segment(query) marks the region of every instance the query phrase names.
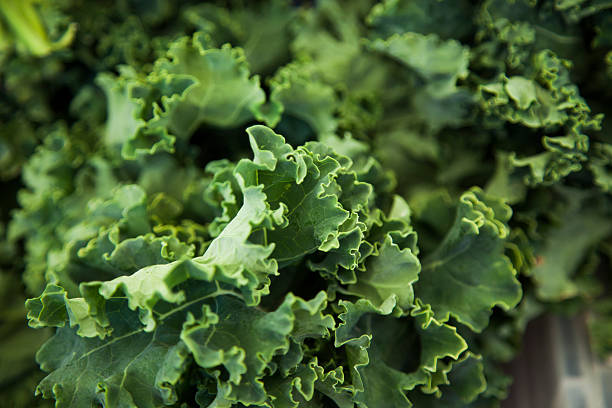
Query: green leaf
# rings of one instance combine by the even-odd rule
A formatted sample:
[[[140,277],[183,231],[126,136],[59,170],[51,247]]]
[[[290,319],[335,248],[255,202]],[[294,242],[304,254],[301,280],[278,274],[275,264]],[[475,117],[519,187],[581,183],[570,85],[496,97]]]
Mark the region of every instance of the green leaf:
[[[201,34],[196,34],[192,39],[182,38],[173,43],[168,52],[167,58],[158,60],[149,79],[162,85],[171,78],[189,80],[193,83],[180,94],[169,95],[167,99],[163,98],[158,110],[154,112],[156,117],[149,123],[150,128],[160,127],[165,128],[180,137],[189,137],[199,125],[204,124],[224,127],[240,125],[254,117],[263,118],[260,110],[266,99],[257,76],[250,77],[247,63],[241,49],[225,46],[220,49],[206,49]]]
[[[107,73],[101,74],[96,78],[97,85],[101,87],[105,94],[107,102],[107,118],[104,135],[104,142],[109,148],[119,150],[125,158],[132,159],[143,153],[151,154],[161,151],[172,151],[176,139],[166,132],[158,133],[156,140],[149,140],[141,142],[142,136],[146,129],[146,121],[144,115],[146,104],[145,98],[139,95],[144,88],[142,81],[138,79],[137,74],[128,68],[124,68],[119,78]],[[181,92],[188,83],[176,85],[176,92]],[[152,138],[154,134],[148,134],[147,138]]]
[[[426,35],[410,32],[401,34],[395,34],[385,40],[378,39],[368,43],[369,48],[390,57],[409,69],[415,78],[409,82],[415,85],[405,92],[414,93],[412,102],[414,112],[418,115],[413,120],[424,121],[431,130],[436,131],[446,126],[459,127],[469,118],[469,109],[473,103],[473,97],[470,91],[457,86],[457,81],[467,78],[470,53],[469,49],[454,40],[443,41],[435,34]],[[407,103],[405,99],[397,101],[401,104]],[[400,108],[398,113],[404,114]]]
[[[48,34],[38,14],[33,0],[28,0],[23,2],[12,0],[4,1],[0,9],[0,15],[4,18],[15,38],[16,44],[19,51],[40,57],[44,56],[56,50],[67,47],[72,41],[75,35],[77,26],[73,22],[58,40],[54,42],[49,39]]]
[[[229,381],[220,382],[218,392],[228,401],[239,401],[244,404],[263,404],[268,397],[264,384],[269,385],[271,381],[261,382],[274,357],[289,352],[290,338],[299,344],[306,338],[320,338],[329,336],[329,330],[335,327],[332,317],[322,315],[321,311],[326,305],[326,295],[322,292],[309,303],[288,293],[284,301],[275,311],[266,313],[254,308],[249,308],[241,300],[226,298],[215,302],[217,319],[206,318],[202,321],[186,321],[181,337],[201,367],[214,367],[223,364],[229,374]],[[298,377],[309,374],[299,372],[304,367],[300,366],[284,383],[291,388]],[[311,388],[316,376],[314,370],[310,370]],[[309,385],[300,380],[299,387],[302,391]],[[310,400],[313,389],[303,395]],[[280,379],[271,380],[272,384]]]
[[[507,222],[511,215],[511,210],[503,201],[488,198],[478,189],[474,188],[460,197],[454,224],[439,247],[424,260],[419,279],[415,286],[415,295],[431,306],[437,319],[442,322],[448,321],[451,315],[460,322],[479,332],[487,326],[491,310],[496,305],[508,310],[515,306],[521,298],[521,287],[515,276],[515,272],[510,261],[504,254],[504,244],[508,234]]]
[[[551,184],[560,180],[573,172],[579,171],[587,157],[589,137],[584,133],[600,129],[602,117],[600,114],[593,115],[585,100],[580,96],[579,89],[570,79],[570,62],[559,57],[550,50],[545,50],[532,55],[531,69],[523,76],[513,76],[509,78],[501,74],[499,80],[480,85],[480,105],[486,113],[493,116],[497,119],[535,129],[541,128],[548,132],[554,131],[562,136],[543,136],[542,141],[544,151],[532,155],[514,154],[509,157],[515,167],[528,169],[525,180],[528,184]]]
[[[421,339],[420,367],[423,369],[433,373],[438,369],[437,363],[445,357],[451,357],[456,360],[464,350],[468,347],[465,341],[457,332],[455,328],[449,325],[441,323],[435,319],[433,313],[428,305],[422,305],[420,301],[417,301],[417,307],[410,311],[410,315],[415,318],[415,325]]]
[[[271,91],[270,101],[279,105],[279,113],[300,119],[308,124],[316,134],[322,137],[334,133],[338,125],[334,115],[338,102],[332,87],[307,75],[301,71],[298,64],[286,66],[279,70],[270,81]]]
[[[338,237],[339,248],[330,249],[319,262],[314,262],[310,259],[307,261],[308,267],[314,271],[319,271],[323,277],[332,277],[340,282],[344,284],[352,284],[357,281],[356,272],[358,268],[364,269],[360,263],[373,251],[373,246],[365,240],[363,230],[366,226],[357,220],[358,216],[354,213],[341,227]]]
[[[334,183],[334,179],[341,168],[339,163],[333,157],[314,154],[305,148],[294,149],[284,142],[283,138],[264,126],[255,126],[247,129],[255,155],[254,161],[242,160],[237,166],[235,172],[246,180],[247,184],[263,185],[263,190],[270,205],[290,209],[283,216],[286,222],[282,227],[267,231],[264,237],[264,242],[274,243],[275,248],[272,256],[281,264],[291,262],[317,250],[327,251],[338,246],[339,227],[348,219],[349,212],[343,209],[335,195],[328,193],[327,188]]]
[[[292,408],[300,406],[313,407],[319,407],[324,406],[314,398],[314,385],[318,378],[317,373],[317,369],[323,370],[317,364],[316,358],[306,363],[299,365],[294,374],[285,378],[277,375],[266,380],[265,385],[267,391],[271,398],[268,404],[274,408]]]
[[[153,154],[160,151],[174,152],[176,138],[186,140],[202,125],[230,128],[238,126],[254,119],[274,123],[279,115],[277,105],[265,106],[266,96],[260,86],[259,77],[250,75],[249,68],[242,49],[232,48],[228,43],[220,48],[207,48],[204,33],[198,32],[192,38],[184,37],[172,42],[165,56],[155,62],[152,72],[145,76],[124,68],[121,76],[113,80],[107,75],[100,76],[98,82],[106,92],[109,105],[109,113],[106,134],[107,141],[112,144],[123,143],[122,152],[125,159],[133,159],[142,154]]]
[[[396,313],[395,297],[391,296],[378,308],[363,298],[354,303],[340,300],[339,305],[345,310],[338,316],[342,322],[336,330],[335,347],[342,346],[346,348],[349,361],[353,369],[351,373],[357,391],[356,400],[368,407],[375,407],[381,401],[388,401],[389,407],[408,407],[412,406],[405,393],[420,385],[431,383],[433,377],[436,373],[443,358],[448,357],[457,359],[467,347],[466,343],[457,333],[455,328],[435,320],[430,309],[420,304],[410,312],[410,319],[402,318]]]
[[[387,235],[381,245],[376,247],[375,252],[367,258],[365,265],[365,271],[359,273],[357,283],[348,287],[349,291],[369,300],[375,305],[379,306],[393,294],[397,299],[397,306],[407,311],[413,304],[414,296],[412,284],[417,281],[420,268],[420,262],[410,248],[400,248],[397,243],[394,243],[391,235]]]
[[[609,170],[612,166],[612,144],[604,143],[598,143],[593,145],[593,155],[589,167],[595,178],[594,182],[605,192],[612,192],[612,171]]]
[[[437,33],[441,38],[460,38],[469,33],[472,28],[471,23],[474,11],[471,4],[463,0],[450,4],[442,0],[433,1],[423,0],[414,1],[410,0],[385,0],[379,3],[375,4],[367,18],[367,22],[374,27],[376,31],[385,37],[395,34],[402,34],[408,32],[415,32],[423,34]]]
[[[532,103],[537,100],[535,83],[523,77],[515,76],[508,79],[505,85],[505,90],[509,96],[516,104],[518,108],[524,110],[528,109],[531,104]]]
[[[272,0],[266,4],[265,8],[247,4],[233,4],[231,9],[211,4],[198,4],[187,8],[183,13],[186,19],[199,30],[207,33],[206,42],[212,48],[220,47],[227,43],[243,48],[246,57],[253,72],[258,73],[270,73],[278,66],[283,64],[289,53],[289,44],[291,39],[290,26],[297,14],[297,10],[291,7],[289,2],[284,0]]]
[[[156,323],[152,310],[160,299],[172,303],[181,303],[187,299],[182,292],[175,292],[173,288],[191,278],[200,280],[224,282],[242,289],[251,302],[256,303],[261,295],[266,293],[270,274],[277,274],[277,265],[275,260],[268,258],[274,247],[249,243],[248,239],[253,229],[263,224],[272,229],[282,213],[282,206],[276,214],[269,209],[260,187],[245,187],[243,194],[244,203],[239,212],[225,228],[221,234],[213,240],[203,255],[192,260],[176,261],[168,264],[148,266],[129,276],[120,277],[108,282],[90,282],[83,285],[87,297],[91,297],[93,304],[97,304],[104,298],[110,298],[119,289],[127,295],[130,308],[142,310],[141,320],[150,331]]]
[[[560,200],[565,204],[557,214],[557,221],[546,230],[546,240],[537,246],[534,251],[538,263],[531,270],[536,287],[536,292],[539,298],[549,301],[559,301],[577,296],[583,291],[576,277],[582,264],[598,243],[612,232],[612,227],[607,221],[610,216],[610,212],[605,205],[584,192],[570,189],[561,190]],[[583,233],[588,230],[588,234]]]
[[[452,369],[448,375],[448,384],[439,385],[441,395],[429,395],[421,393],[413,392],[409,396],[414,399],[416,407],[435,407],[452,408],[450,407],[462,408],[470,405],[486,388],[487,384],[483,372],[483,366],[481,362],[481,358],[470,353],[466,353],[464,357],[459,361],[453,364]]]
[[[26,300],[26,308],[28,313],[29,325],[34,328],[47,327],[64,327],[68,319],[70,322],[70,327],[78,326],[77,335],[84,337],[97,337],[104,338],[110,332],[89,315],[89,307],[86,301],[82,298],[69,299],[66,292],[62,287],[50,283],[45,290],[39,297],[32,299]]]
[[[218,317],[213,321],[206,317],[201,321],[186,321],[184,330],[181,337],[193,355],[198,365],[205,368],[223,365],[229,374],[227,383],[219,381],[218,392],[223,398],[248,404],[262,404],[267,397],[263,384],[259,379],[275,354],[283,354],[288,350],[289,344],[288,336],[292,328],[292,316],[286,306],[282,306],[275,312],[266,313],[246,306],[240,300],[228,298],[215,301],[215,313]]]
[[[55,398],[57,408],[89,406],[97,403],[109,407],[156,407],[176,401],[174,386],[179,378],[171,374],[168,365],[177,366],[185,363],[187,355],[178,342],[183,319],[176,314],[181,308],[169,312],[163,324],[150,332],[146,331],[137,319],[131,318],[125,300],[116,299],[108,303],[106,314],[113,329],[113,336],[106,340],[82,338],[69,328],[60,328],[56,335],[41,348],[37,355],[37,359],[43,370],[52,372],[38,385],[37,392],[48,398]]]
[[[407,33],[400,35],[394,35],[385,40],[375,40],[369,45],[372,49],[386,54],[412,69],[425,80],[439,82],[436,86],[442,93],[452,90],[457,80],[465,78],[468,74],[469,50],[458,42],[453,40],[441,41],[438,36],[432,34],[428,35],[413,33]]]

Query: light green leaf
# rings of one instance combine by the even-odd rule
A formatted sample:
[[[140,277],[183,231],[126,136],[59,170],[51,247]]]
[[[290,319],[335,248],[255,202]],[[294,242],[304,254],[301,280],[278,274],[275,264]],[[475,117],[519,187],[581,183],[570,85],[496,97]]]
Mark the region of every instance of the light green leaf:
[[[536,94],[536,88],[534,82],[523,77],[515,76],[508,79],[505,85],[505,89],[511,99],[513,99],[519,109],[526,109],[537,99]]]
[[[433,34],[425,35],[410,32],[399,35],[394,35],[386,40],[376,40],[370,43],[370,47],[374,50],[387,54],[415,71],[425,80],[440,82],[440,88],[441,92],[452,90],[457,80],[465,78],[468,74],[469,50],[458,42],[453,40],[443,41]]]
[[[337,120],[334,115],[338,102],[332,87],[311,77],[302,72],[299,65],[288,65],[279,70],[270,81],[272,92],[269,100],[280,105],[279,113],[300,119],[307,123],[319,137],[335,133],[337,126]]]
[[[255,117],[262,119],[261,109],[266,99],[257,76],[250,77],[247,63],[241,49],[225,46],[220,49],[206,49],[201,34],[196,34],[192,39],[186,38],[179,39],[169,49],[167,59],[162,59],[156,62],[154,70],[149,77],[152,82],[161,85],[170,78],[188,79],[193,83],[181,94],[174,94],[162,99],[161,104],[154,112],[156,117],[150,121],[149,126],[153,129],[157,127],[167,128],[170,132],[180,137],[188,137],[201,123],[223,127],[236,126]]]

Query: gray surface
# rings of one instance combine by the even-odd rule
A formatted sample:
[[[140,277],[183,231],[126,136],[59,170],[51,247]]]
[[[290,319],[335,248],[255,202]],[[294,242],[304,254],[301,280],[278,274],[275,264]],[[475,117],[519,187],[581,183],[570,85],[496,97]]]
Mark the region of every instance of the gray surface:
[[[514,379],[509,398],[502,404],[502,408],[612,408],[612,367],[604,365],[591,355],[584,315],[571,318],[549,316],[538,318],[529,324],[524,340],[522,351],[507,369]]]

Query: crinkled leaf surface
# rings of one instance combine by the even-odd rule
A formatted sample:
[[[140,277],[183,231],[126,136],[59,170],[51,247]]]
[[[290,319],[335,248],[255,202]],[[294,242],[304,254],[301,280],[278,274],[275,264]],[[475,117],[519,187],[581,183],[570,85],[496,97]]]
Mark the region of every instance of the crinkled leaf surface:
[[[480,190],[473,190],[464,194],[460,199],[454,224],[441,244],[424,262],[415,290],[416,295],[431,306],[439,321],[447,321],[451,315],[474,330],[479,331],[485,328],[488,322],[492,307],[498,305],[507,309],[514,307],[521,299],[521,287],[515,276],[515,272],[510,261],[504,254],[504,241],[508,233],[507,221],[511,214],[510,208],[501,201],[487,198]]]

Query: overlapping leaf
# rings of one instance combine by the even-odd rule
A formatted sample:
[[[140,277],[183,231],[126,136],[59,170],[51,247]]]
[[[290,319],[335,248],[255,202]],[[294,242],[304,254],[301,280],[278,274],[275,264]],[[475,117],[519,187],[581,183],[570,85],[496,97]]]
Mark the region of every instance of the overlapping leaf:
[[[0,177],[7,181],[0,207],[0,226],[10,221],[8,241],[0,241],[1,276],[22,274],[32,298],[27,305],[31,326],[59,328],[37,357],[49,374],[38,391],[61,406],[154,407],[167,405],[213,407],[323,407],[492,406],[507,395],[508,379],[496,365],[512,358],[527,321],[546,308],[540,301],[592,300],[602,291],[593,271],[605,269],[609,243],[610,133],[599,112],[608,115],[612,10],[589,1],[339,1],[293,2],[278,0],[250,3],[232,0],[219,5],[164,0],[117,2],[116,7],[66,0],[27,5],[20,13],[11,1],[0,7]],[[16,339],[32,347],[14,355],[15,372],[5,376],[12,382],[37,344],[19,330],[0,339],[12,348]],[[591,325],[601,351],[609,350],[605,340],[609,309],[602,303]],[[6,390],[9,404],[36,404]],[[250,127],[246,138],[243,128],[256,121],[275,128]],[[521,293],[517,272],[527,294],[516,310]],[[22,31],[25,19],[34,30]]]
[[[479,190],[473,190],[464,194],[460,199],[454,224],[439,247],[424,262],[414,293],[424,301],[432,305],[432,309],[439,320],[445,322],[452,316],[462,323],[477,331],[481,331],[487,324],[493,306],[498,305],[506,309],[514,307],[521,299],[521,287],[515,276],[515,272],[510,261],[504,254],[504,241],[508,233],[507,221],[511,214],[510,208],[501,202],[487,197]]]

